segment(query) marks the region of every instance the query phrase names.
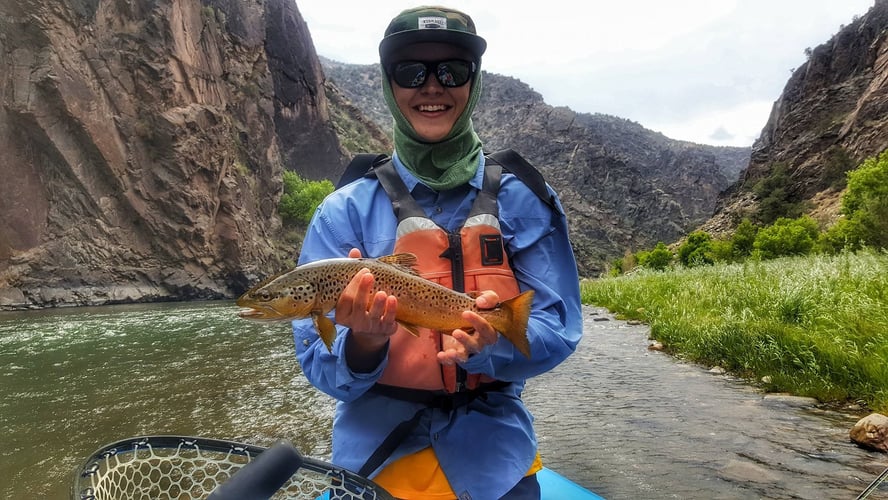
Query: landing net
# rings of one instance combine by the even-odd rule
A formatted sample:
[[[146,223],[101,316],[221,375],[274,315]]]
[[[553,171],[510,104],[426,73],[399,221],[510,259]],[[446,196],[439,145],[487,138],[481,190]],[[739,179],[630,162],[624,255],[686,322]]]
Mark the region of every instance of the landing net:
[[[219,486],[266,449],[262,447],[227,441],[203,438],[176,436],[150,436],[127,439],[108,445],[95,452],[76,473],[72,495],[73,500],[121,500],[125,499],[164,500],[190,500],[205,499]],[[351,500],[392,499],[390,495],[368,479],[320,460],[302,457],[302,465],[271,499],[346,499]]]

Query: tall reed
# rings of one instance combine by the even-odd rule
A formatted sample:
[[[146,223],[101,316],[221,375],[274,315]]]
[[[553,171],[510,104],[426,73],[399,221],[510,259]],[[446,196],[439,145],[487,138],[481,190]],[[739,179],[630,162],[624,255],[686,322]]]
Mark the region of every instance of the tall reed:
[[[652,337],[663,343],[670,352],[696,362],[720,366],[739,375],[761,381],[767,390],[791,392],[825,401],[861,400],[876,411],[888,411],[888,252],[868,252],[820,255],[687,268],[660,272],[641,270],[625,276],[584,281],[581,286],[583,302],[605,307],[627,318],[639,319],[650,324]]]

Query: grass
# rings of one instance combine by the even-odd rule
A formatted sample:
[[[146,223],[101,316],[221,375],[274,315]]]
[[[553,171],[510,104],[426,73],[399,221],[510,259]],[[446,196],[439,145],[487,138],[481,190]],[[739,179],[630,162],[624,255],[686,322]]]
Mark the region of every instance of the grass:
[[[813,397],[823,402],[861,401],[875,411],[888,412],[888,252],[859,252],[834,256],[820,255],[679,269],[661,272],[641,270],[625,276],[584,281],[581,286],[583,302],[607,308],[625,318],[642,320],[651,326],[651,337],[661,342],[672,354],[703,364],[718,365],[735,374],[761,382],[765,389]]]

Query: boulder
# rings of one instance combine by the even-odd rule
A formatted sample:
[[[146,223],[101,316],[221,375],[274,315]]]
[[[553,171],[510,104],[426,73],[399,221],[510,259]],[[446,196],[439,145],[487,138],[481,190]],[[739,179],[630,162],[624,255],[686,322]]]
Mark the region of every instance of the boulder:
[[[850,439],[862,447],[884,452],[888,452],[888,416],[878,413],[873,413],[861,419],[854,425],[850,431]]]

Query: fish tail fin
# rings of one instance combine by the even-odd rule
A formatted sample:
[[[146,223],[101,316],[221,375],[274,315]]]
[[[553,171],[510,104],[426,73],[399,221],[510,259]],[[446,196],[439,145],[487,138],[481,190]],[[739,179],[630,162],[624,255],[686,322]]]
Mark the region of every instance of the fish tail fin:
[[[531,355],[529,341],[527,335],[527,327],[534,295],[534,290],[528,290],[499,304],[499,307],[504,313],[499,320],[491,319],[491,324],[505,337],[526,357],[530,359]]]

